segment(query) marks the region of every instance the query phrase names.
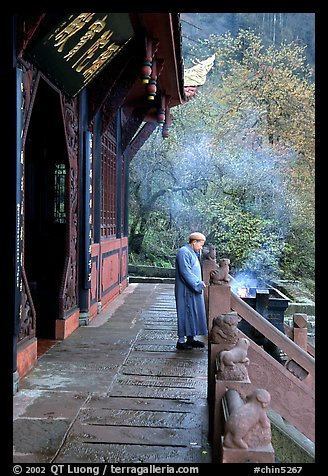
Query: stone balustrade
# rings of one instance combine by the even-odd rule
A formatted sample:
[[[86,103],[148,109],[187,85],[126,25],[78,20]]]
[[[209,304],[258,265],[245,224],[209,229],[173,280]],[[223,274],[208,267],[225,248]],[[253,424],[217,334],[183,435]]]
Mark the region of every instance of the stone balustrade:
[[[208,438],[212,448],[212,462],[274,462],[274,452],[270,442],[261,447],[253,443],[244,448],[224,444],[227,420],[234,412],[234,404],[230,402],[228,395],[239,395],[232,398],[234,401],[240,399],[239,403],[245,405],[253,393],[262,388],[263,382],[270,382],[269,388],[263,388],[270,396],[273,409],[297,427],[308,437],[314,441],[314,359],[306,350],[308,346],[306,339],[306,315],[299,315],[295,317],[293,340],[291,340],[289,330],[285,335],[268,322],[257,312],[245,303],[232,291],[229,283],[223,281],[215,285],[211,279],[211,273],[217,266],[213,260],[206,259],[203,263],[203,278],[206,284],[205,299],[209,335],[208,354],[208,387],[209,429]],[[245,319],[270,339],[284,351],[287,357],[286,367],[280,364],[255,343],[248,340],[246,335],[237,327],[241,318]],[[283,401],[279,395],[285,394],[290,386],[295,387],[295,394],[303,394],[299,402]],[[272,380],[281,382],[281,389],[271,382]],[[299,417],[300,408],[302,408],[303,421]],[[264,431],[259,423],[258,432]],[[244,422],[241,418],[239,425],[243,426]],[[268,371],[273,378],[268,380]],[[233,357],[233,353],[243,357]],[[246,349],[241,346],[247,342]]]

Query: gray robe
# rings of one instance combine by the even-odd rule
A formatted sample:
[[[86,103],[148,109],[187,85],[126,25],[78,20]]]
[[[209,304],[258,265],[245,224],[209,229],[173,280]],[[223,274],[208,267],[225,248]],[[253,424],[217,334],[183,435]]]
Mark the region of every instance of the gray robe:
[[[179,250],[176,256],[175,267],[175,295],[178,326],[178,337],[201,335],[208,335],[204,297],[203,293],[202,276],[200,263],[196,254],[189,244],[184,244]]]

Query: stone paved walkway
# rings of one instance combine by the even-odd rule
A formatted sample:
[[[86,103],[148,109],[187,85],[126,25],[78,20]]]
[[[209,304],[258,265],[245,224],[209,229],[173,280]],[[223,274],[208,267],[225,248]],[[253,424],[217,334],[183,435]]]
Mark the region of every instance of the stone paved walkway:
[[[71,336],[52,347],[38,360],[38,364],[20,383],[20,390],[14,397],[14,420],[13,425],[14,463],[187,463],[211,463],[210,449],[207,440],[207,348],[184,351],[176,351],[176,315],[174,297],[174,286],[170,284],[130,284],[117,300],[100,313],[87,327],[80,327]]]

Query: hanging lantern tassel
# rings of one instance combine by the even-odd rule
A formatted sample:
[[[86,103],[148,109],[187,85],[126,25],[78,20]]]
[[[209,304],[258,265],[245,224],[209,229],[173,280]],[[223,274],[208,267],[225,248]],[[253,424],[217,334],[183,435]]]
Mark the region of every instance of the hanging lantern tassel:
[[[156,95],[157,87],[157,65],[156,58],[154,58],[152,64],[152,68],[151,77],[147,85],[146,84],[146,89],[147,99],[150,100],[154,100]]]
[[[148,84],[151,76],[151,59],[150,61],[148,57],[146,58],[145,59],[143,65],[141,69],[141,74],[140,78],[141,78],[143,84]]]
[[[157,112],[157,121],[160,126],[163,126],[165,121],[165,111],[167,103],[165,94],[161,94],[161,104]]]
[[[140,77],[142,81],[142,83],[147,84],[148,84],[151,77],[152,67],[151,69],[152,64],[153,48],[152,43],[153,45],[152,39],[148,38],[146,40],[146,56],[144,60],[143,64],[141,68],[141,73]]]
[[[161,95],[161,105],[159,109],[158,108],[157,117],[157,122],[162,126],[164,125],[165,121],[165,95]]]
[[[162,127],[165,122],[165,110],[161,108],[158,111],[157,117],[157,121]]]
[[[169,137],[170,132],[171,120],[171,116],[169,108],[167,108],[166,111],[166,115],[165,122],[163,126],[162,132],[162,136],[164,139]]]

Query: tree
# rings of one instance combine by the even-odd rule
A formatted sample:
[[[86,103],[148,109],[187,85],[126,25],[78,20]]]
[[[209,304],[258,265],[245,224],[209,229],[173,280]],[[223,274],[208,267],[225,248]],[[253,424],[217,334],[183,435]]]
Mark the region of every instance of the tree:
[[[260,261],[272,274],[278,274],[298,258],[299,265],[293,267],[295,273],[301,273],[307,261],[313,261],[314,207],[314,89],[310,70],[306,63],[303,49],[295,43],[283,44],[279,48],[265,47],[260,36],[251,31],[241,30],[236,37],[226,34],[219,37],[211,37],[209,51],[216,50],[216,67],[209,76],[208,81],[190,102],[172,110],[172,133],[165,141],[159,140],[159,133],[150,139],[134,158],[131,170],[132,190],[131,237],[140,233],[139,252],[160,242],[167,252],[173,255],[174,247],[194,229],[202,230],[224,253],[228,253],[238,267],[248,266],[253,255],[262,256]],[[298,236],[294,233],[303,224],[308,232]],[[306,256],[298,256],[297,249],[306,251]],[[156,247],[156,255],[160,255],[161,247]],[[304,242],[297,245],[298,239]]]
[[[223,96],[229,98],[230,113],[227,119],[239,124],[244,136],[253,137],[254,148],[263,149],[263,145],[269,144],[276,157],[280,156],[282,160],[278,168],[285,176],[283,183],[289,198],[287,210],[293,218],[286,241],[285,259],[291,263],[297,254],[297,250],[306,250],[308,266],[293,266],[299,276],[303,269],[314,270],[314,211],[315,107],[314,95],[315,91],[311,70],[307,65],[303,47],[294,42],[281,44],[279,49],[270,46],[265,48],[260,37],[249,31],[242,30],[236,38],[226,35],[220,39],[218,50],[219,84],[221,88],[216,89],[218,96],[217,100],[221,102]],[[295,232],[304,226],[308,233],[298,233],[300,243],[296,247]],[[299,252],[299,261],[304,263],[304,256]],[[289,241],[292,246],[288,246]]]

